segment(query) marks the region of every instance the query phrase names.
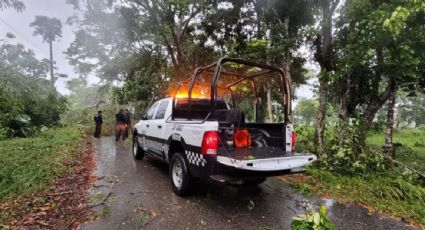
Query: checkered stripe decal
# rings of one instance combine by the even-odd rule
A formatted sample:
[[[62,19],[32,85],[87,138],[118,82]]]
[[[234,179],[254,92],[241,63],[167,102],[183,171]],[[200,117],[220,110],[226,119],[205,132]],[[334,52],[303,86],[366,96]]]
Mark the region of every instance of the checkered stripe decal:
[[[203,155],[189,151],[186,151],[186,155],[189,163],[193,164],[197,166],[201,166],[203,167],[205,166],[207,162],[206,159],[204,159]]]

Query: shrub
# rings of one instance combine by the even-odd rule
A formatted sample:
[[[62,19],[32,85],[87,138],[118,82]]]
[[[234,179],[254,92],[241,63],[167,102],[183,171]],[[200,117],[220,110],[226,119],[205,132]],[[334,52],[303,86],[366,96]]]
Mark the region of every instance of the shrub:
[[[340,124],[335,129],[337,130],[330,141],[325,145],[319,156],[319,165],[324,169],[346,175],[361,175],[370,172],[383,171],[386,167],[384,157],[375,149],[362,144],[362,132],[358,122],[354,121],[352,124]]]
[[[65,98],[58,93],[55,88],[51,86],[50,82],[41,78],[25,76],[10,68],[0,65],[0,125],[3,129],[2,134],[7,137],[18,136],[28,136],[38,132],[42,126],[50,127],[58,124],[60,118],[60,114],[64,112],[67,106]]]

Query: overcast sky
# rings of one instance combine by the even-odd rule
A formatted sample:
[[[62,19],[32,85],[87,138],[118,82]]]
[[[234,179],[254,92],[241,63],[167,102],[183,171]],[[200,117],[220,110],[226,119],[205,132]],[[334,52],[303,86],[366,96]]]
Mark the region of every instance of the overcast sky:
[[[63,53],[74,39],[73,28],[65,23],[68,17],[74,14],[74,11],[71,5],[65,3],[66,0],[22,0],[25,4],[26,8],[23,12],[19,13],[11,9],[0,11],[0,39],[4,38],[7,32],[11,32],[16,36],[15,41],[19,42],[25,45],[25,47],[33,50],[39,59],[45,58],[49,59],[49,51],[48,44],[43,42],[41,36],[33,37],[32,34],[34,29],[28,25],[34,21],[36,15],[41,15],[59,18],[62,22],[63,27],[62,32],[62,38],[53,44],[54,58],[57,68],[56,72],[67,74],[70,79],[59,79],[56,84],[57,90],[63,94],[69,93],[65,86],[65,81],[76,77],[73,71],[73,67],[69,65],[68,61]],[[309,98],[313,96],[311,89],[311,86],[306,85],[297,89],[297,96],[305,98]],[[96,83],[98,79],[91,77],[88,83]]]

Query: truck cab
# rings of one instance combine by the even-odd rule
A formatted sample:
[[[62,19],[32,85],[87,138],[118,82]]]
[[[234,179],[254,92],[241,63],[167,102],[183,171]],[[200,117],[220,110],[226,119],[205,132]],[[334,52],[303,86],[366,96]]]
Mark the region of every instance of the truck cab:
[[[282,69],[238,59],[222,58],[217,62],[205,67],[198,68],[188,80],[181,82],[171,96],[154,102],[143,117],[135,126],[133,132],[133,155],[136,160],[142,159],[147,154],[169,164],[172,190],[178,195],[184,195],[189,192],[194,178],[209,179],[224,182],[241,183],[254,185],[263,182],[267,177],[303,171],[303,166],[310,164],[318,158],[312,154],[295,153],[296,136],[290,119],[291,99],[289,81],[285,78]],[[263,110],[268,110],[268,119],[261,117],[261,113],[266,114]],[[269,105],[261,107],[258,103],[266,101]],[[267,77],[266,80],[256,80],[260,76]],[[271,78],[276,78],[278,83],[271,83]],[[270,90],[265,87],[280,87],[274,90]],[[266,95],[268,99],[261,99],[260,95]],[[272,98],[271,93],[279,94]],[[277,110],[269,111],[274,106]],[[262,87],[264,91],[259,90],[258,87]]]

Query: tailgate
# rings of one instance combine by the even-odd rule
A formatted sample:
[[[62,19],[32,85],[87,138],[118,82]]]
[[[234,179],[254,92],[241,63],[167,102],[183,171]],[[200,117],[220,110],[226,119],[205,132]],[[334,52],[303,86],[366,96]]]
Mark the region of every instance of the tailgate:
[[[299,155],[280,157],[267,158],[257,159],[236,159],[224,156],[217,156],[217,162],[221,164],[239,169],[247,170],[252,171],[278,171],[283,170],[294,169],[311,164],[313,162],[317,159],[316,155],[312,154],[306,155]]]

